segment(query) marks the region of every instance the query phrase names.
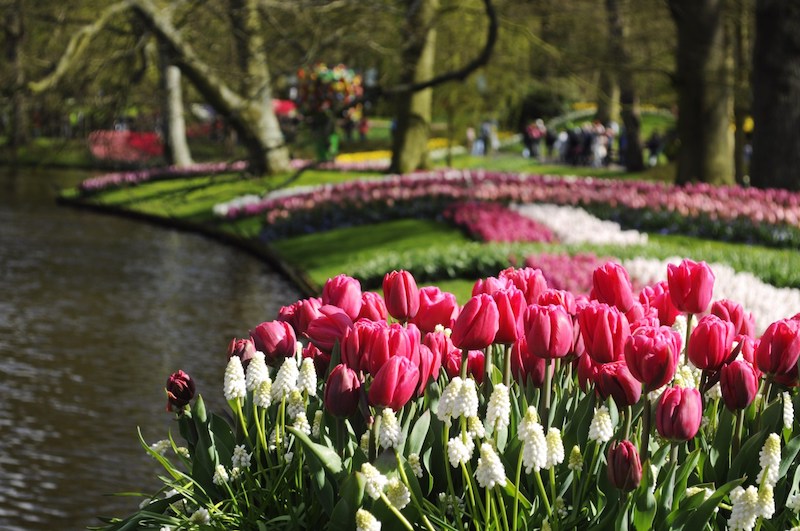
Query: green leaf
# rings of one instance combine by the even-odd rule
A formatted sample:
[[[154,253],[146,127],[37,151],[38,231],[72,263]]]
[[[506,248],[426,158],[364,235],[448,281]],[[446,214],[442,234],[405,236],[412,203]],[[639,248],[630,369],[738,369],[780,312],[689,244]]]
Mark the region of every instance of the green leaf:
[[[690,474],[695,470],[700,457],[700,448],[698,448],[689,454],[684,462],[679,468],[676,474],[676,484],[673,493],[672,509],[676,509],[685,492]]]
[[[672,529],[685,529],[688,531],[693,531],[703,529],[713,514],[715,510],[726,496],[736,487],[744,482],[744,478],[739,478],[725,484],[719,488],[705,501],[694,511],[687,511],[681,514],[676,520]]]
[[[650,486],[654,484],[656,479],[653,476],[649,466],[643,470],[643,482],[637,490],[637,496],[635,502],[633,516],[633,522],[634,526],[637,531],[650,531],[657,511],[657,503],[653,491]]]
[[[422,449],[430,427],[431,421],[431,416],[430,409],[426,409],[419,417],[416,421],[406,441],[406,446],[407,454],[421,454]]]
[[[785,446],[779,470],[779,478],[782,478],[786,476],[796,457],[800,451],[800,437],[795,437]]]
[[[767,429],[763,429],[752,436],[744,442],[738,454],[731,465],[728,475],[728,480],[733,480],[746,474],[748,470],[759,466],[759,461],[758,456],[761,448],[767,436]]]
[[[321,445],[310,440],[306,434],[292,427],[287,426],[286,430],[294,435],[297,440],[303,444],[325,469],[329,473],[335,477],[339,477],[343,471],[343,467],[341,459],[334,450],[326,446]]]
[[[331,514],[327,528],[332,530],[347,529],[355,529],[355,515],[357,511],[361,506],[364,494],[365,482],[361,474],[354,472],[345,479],[341,486],[339,493],[340,499],[336,504]]]

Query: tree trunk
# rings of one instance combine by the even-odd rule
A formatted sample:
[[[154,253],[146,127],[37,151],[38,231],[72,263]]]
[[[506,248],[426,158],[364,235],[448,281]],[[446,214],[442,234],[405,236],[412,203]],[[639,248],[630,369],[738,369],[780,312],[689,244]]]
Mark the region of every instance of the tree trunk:
[[[131,0],[131,6],[151,31],[168,47],[176,65],[215,110],[226,117],[247,149],[251,173],[258,175],[290,171],[288,150],[272,105],[270,78],[265,56],[257,7],[257,0],[247,0],[240,13],[243,18],[242,26],[248,32],[246,36],[252,56],[245,76],[249,90],[243,94],[238,94],[214,74],[208,66],[198,58],[189,44],[184,41],[164,11],[157,9],[150,0]]]
[[[670,0],[669,5],[678,31],[677,64],[677,81],[679,111],[677,128],[680,145],[676,183],[683,184],[694,181],[722,184],[731,184],[734,180],[733,157],[729,127],[732,112],[730,68],[722,13],[725,0]]]
[[[751,48],[752,0],[735,0],[736,14],[731,18],[734,48],[734,77],[735,81],[734,98],[734,123],[735,127],[734,142],[734,157],[735,179],[736,183],[742,185],[747,184],[748,169],[745,152],[747,143],[747,134],[745,130],[745,123],[751,109],[751,94],[749,82],[751,58]]]
[[[620,8],[620,2],[616,0],[606,0],[606,11],[609,28],[609,48],[610,58],[619,82],[621,115],[626,137],[624,160],[627,170],[633,172],[642,171],[645,167],[642,153],[641,134],[641,123],[638,94],[635,85],[631,58],[626,41],[627,25]]]
[[[594,119],[607,126],[611,121],[619,122],[620,116],[620,91],[616,76],[612,73],[610,68],[601,68],[599,75],[597,102],[597,111]]]
[[[800,189],[800,177],[797,172],[800,167],[800,87],[800,3],[789,1],[771,1],[757,0],[755,18],[756,25],[752,82],[753,90],[753,117],[755,124],[753,135],[753,154],[751,164],[751,183],[762,188],[771,187],[784,188],[796,190]]]
[[[22,45],[25,34],[23,20],[23,0],[16,0],[12,8],[8,10],[5,17],[4,26],[6,38],[6,57],[11,66],[11,90],[12,98],[11,133],[9,139],[9,144],[16,155],[16,148],[23,146],[30,140],[30,134],[27,107],[27,102],[24,67],[22,53]]]
[[[397,107],[396,122],[392,142],[392,158],[390,172],[405,173],[427,166],[428,162],[427,145],[430,132],[432,97],[432,88],[414,92],[403,92],[396,97]],[[407,44],[403,52],[404,69],[402,75],[402,83],[414,83],[424,81],[433,77],[434,70],[436,33],[432,26],[440,0],[408,0],[408,9],[406,19],[405,35]]]
[[[164,151],[164,156],[168,164],[179,166],[188,166],[193,163],[186,136],[180,69],[169,62],[169,56],[163,46],[159,46],[160,53],[159,55],[161,75],[162,105],[162,120]]]

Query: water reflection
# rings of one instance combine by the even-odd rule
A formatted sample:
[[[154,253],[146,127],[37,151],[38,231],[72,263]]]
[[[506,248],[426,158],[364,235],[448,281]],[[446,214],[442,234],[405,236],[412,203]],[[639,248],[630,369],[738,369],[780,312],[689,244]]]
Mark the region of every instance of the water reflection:
[[[111,493],[132,490],[148,491],[158,486],[156,463],[144,454],[137,440],[137,425],[149,443],[162,438],[173,424],[165,411],[164,383],[168,374],[180,367],[192,375],[211,408],[222,408],[221,379],[228,340],[245,335],[250,327],[274,317],[279,307],[299,297],[293,288],[253,257],[198,236],[170,231],[126,220],[53,205],[54,190],[87,175],[33,172],[14,175],[0,173],[0,433],[0,529],[78,529],[97,523],[96,515],[122,515],[137,505],[138,500],[104,496]]]

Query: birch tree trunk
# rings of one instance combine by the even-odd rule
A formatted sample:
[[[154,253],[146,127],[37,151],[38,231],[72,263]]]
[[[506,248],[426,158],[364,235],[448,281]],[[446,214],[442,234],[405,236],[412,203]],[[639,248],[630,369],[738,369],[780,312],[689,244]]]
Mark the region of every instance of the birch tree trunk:
[[[161,75],[163,131],[163,139],[165,148],[164,155],[168,164],[179,166],[188,166],[193,163],[186,135],[180,69],[170,63],[168,54],[161,45],[159,55]]]

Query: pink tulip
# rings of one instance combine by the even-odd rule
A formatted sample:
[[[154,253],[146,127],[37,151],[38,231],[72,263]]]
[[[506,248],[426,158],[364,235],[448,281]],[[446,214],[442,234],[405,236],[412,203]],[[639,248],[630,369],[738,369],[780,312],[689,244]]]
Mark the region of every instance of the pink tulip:
[[[384,299],[380,294],[373,292],[367,291],[362,293],[362,304],[357,319],[367,319],[373,321],[385,321],[388,313]]]
[[[697,368],[715,371],[719,370],[730,355],[734,338],[734,325],[714,315],[709,314],[702,317],[692,332],[687,347],[687,357]]]
[[[492,344],[499,328],[499,312],[496,304],[490,295],[481,294],[471,297],[461,311],[453,327],[451,338],[454,345],[459,348],[467,350],[475,350],[482,349]]]
[[[564,290],[560,290],[549,288],[542,292],[538,299],[537,304],[544,306],[552,304],[563,306],[564,308],[570,316],[574,316],[576,314],[577,308],[575,297],[571,292]]]
[[[666,389],[661,395],[656,408],[656,427],[659,434],[664,438],[671,441],[687,441],[693,438],[698,432],[702,418],[702,404],[699,390],[692,388],[672,387]]]
[[[737,336],[740,334],[753,337],[755,332],[755,319],[751,312],[746,312],[740,303],[725,299],[714,302],[711,307],[710,313],[717,316],[723,320],[731,322],[734,326],[734,332]]]
[[[480,294],[492,295],[494,292],[512,287],[512,283],[510,279],[493,277],[488,277],[486,278],[477,280],[473,286],[472,293],[471,293],[473,297]]]
[[[249,339],[232,339],[227,350],[227,359],[233,356],[239,357],[244,368],[246,369],[257,350],[252,339],[248,338]]]
[[[511,348],[511,367],[513,376],[517,382],[524,386],[529,382],[537,388],[541,388],[544,383],[547,364],[545,359],[531,354],[528,348],[527,341],[523,334]],[[554,370],[554,365],[550,364],[551,376]]]
[[[357,280],[344,274],[328,279],[323,288],[321,300],[323,305],[332,305],[340,308],[353,320],[357,318],[360,312],[362,303],[362,294],[360,282]]]
[[[800,356],[800,321],[793,319],[783,319],[770,324],[762,336],[755,353],[756,364],[761,371],[769,375],[785,375],[796,369],[797,363]]]
[[[419,309],[416,315],[411,321],[416,324],[423,333],[433,332],[437,325],[441,325],[447,328],[452,328],[454,322],[458,314],[459,306],[455,297],[452,293],[446,292],[442,292],[437,286],[420,287],[419,294]]]
[[[327,372],[331,359],[331,354],[320,350],[312,343],[308,343],[304,348],[302,352],[302,358],[311,358],[314,364],[315,370],[319,378],[323,378]]]
[[[513,344],[517,339],[521,332],[523,319],[527,306],[524,295],[520,290],[515,287],[501,289],[496,291],[491,295],[497,306],[499,314],[499,323],[498,330],[493,342],[508,345]]]
[[[608,478],[611,484],[622,491],[629,492],[635,490],[640,484],[642,477],[642,469],[639,454],[635,445],[626,439],[621,441],[612,441],[609,447],[607,457],[607,472]]]
[[[682,342],[679,333],[667,326],[657,327],[644,326],[636,329],[627,340],[624,352],[626,363],[632,375],[646,386],[647,390],[658,389],[672,380],[676,369],[681,349]]]
[[[653,285],[643,288],[639,296],[639,301],[646,309],[654,309],[661,324],[667,326],[672,326],[680,312],[675,306],[669,294],[668,282],[662,281]]]
[[[642,391],[642,383],[634,377],[629,370],[624,360],[599,365],[596,373],[594,377],[597,385],[597,389],[602,399],[607,399],[610,395],[614,400],[618,408],[622,408],[633,405],[639,401]]]
[[[574,334],[573,320],[562,306],[552,305],[545,306],[537,305],[530,305],[527,309],[524,322],[526,340],[530,353],[538,357],[546,359],[562,358],[571,352],[573,348]]]
[[[356,412],[358,408],[361,383],[356,372],[343,364],[338,364],[331,372],[326,382],[324,394],[324,404],[326,410],[335,416],[344,418],[352,416]]]
[[[268,321],[260,324],[250,331],[250,335],[256,349],[263,352],[268,363],[272,362],[278,364],[284,359],[293,355],[296,347],[296,338],[294,330],[289,323],[281,321]]]
[[[692,314],[704,313],[708,308],[712,295],[715,277],[709,266],[704,262],[695,262],[685,258],[679,265],[669,264],[667,272],[669,293],[676,308],[681,311]]]
[[[441,357],[436,354],[429,348],[422,343],[419,347],[419,360],[420,379],[417,392],[418,396],[422,396],[429,382],[437,380],[441,367]]]
[[[528,267],[516,269],[514,268],[508,268],[500,272],[499,278],[509,280],[519,289],[524,293],[527,304],[537,304],[540,296],[547,288],[547,282],[541,270]]]
[[[310,323],[306,332],[306,336],[321,350],[327,352],[331,352],[335,344],[340,343],[343,339],[349,328],[352,328],[353,323],[349,316],[341,309],[335,306],[329,305],[323,305],[320,309],[321,315]]]
[[[723,399],[727,408],[732,411],[738,411],[746,408],[752,403],[758,390],[759,380],[756,369],[748,362],[742,359],[738,359],[722,367],[720,377],[720,385]]]
[[[624,267],[619,264],[613,262],[609,262],[604,265],[593,272],[592,280],[593,284],[591,296],[600,302],[605,303],[611,306],[615,306],[624,313],[628,311],[634,303],[631,282],[628,274]]]
[[[191,401],[195,394],[195,384],[192,378],[182,370],[178,370],[169,376],[165,387],[168,399],[166,407],[167,411],[182,411],[187,404]]]
[[[630,332],[630,326],[625,316],[616,308],[603,303],[593,302],[581,307],[578,311],[577,317],[587,354],[592,357],[595,362],[600,364],[620,360],[624,353],[624,347]]]
[[[412,397],[418,385],[420,375],[418,367],[408,358],[401,356],[393,356],[382,366],[375,376],[369,388],[368,395],[370,405],[378,407],[388,407],[395,411],[399,411]]]
[[[385,275],[383,281],[383,291],[388,313],[394,318],[404,322],[414,317],[418,313],[420,302],[419,290],[414,278],[410,272],[402,270],[400,271],[393,271]]]

